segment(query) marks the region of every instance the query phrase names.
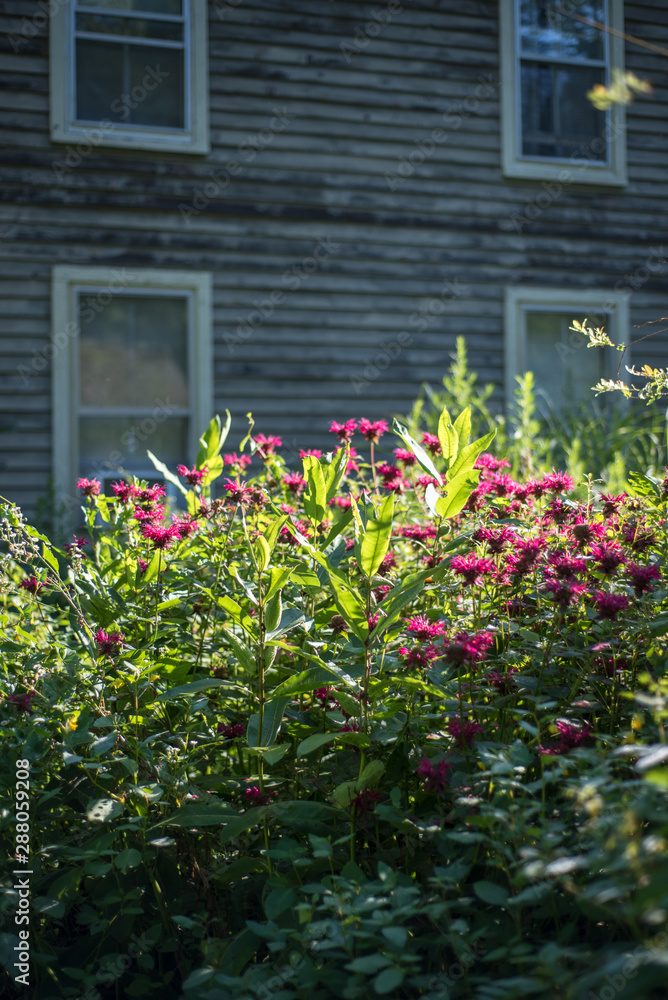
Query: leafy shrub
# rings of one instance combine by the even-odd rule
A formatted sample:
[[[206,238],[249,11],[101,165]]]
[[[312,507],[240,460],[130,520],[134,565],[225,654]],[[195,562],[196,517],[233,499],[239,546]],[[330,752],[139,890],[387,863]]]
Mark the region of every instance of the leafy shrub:
[[[162,486],[122,481],[105,497],[95,481],[80,480],[86,527],[59,549],[9,505],[3,507],[1,774],[8,805],[0,816],[5,854],[15,856],[14,777],[17,760],[30,760],[31,976],[39,1000],[124,997],[196,1000],[457,997],[658,998],[664,996],[668,935],[668,780],[665,723],[668,714],[665,510],[668,482],[635,475],[632,495],[574,495],[570,476],[552,471],[518,483],[491,453],[493,430],[469,444],[473,414],[466,408],[453,424],[445,411],[419,444],[400,423],[396,462],[375,462],[374,449],[388,429],[382,421],[333,424],[339,445],[329,455],[304,454],[302,473],[287,471],[277,439],[250,432],[237,453],[222,454],[228,428],[212,420],[193,469],[159,470],[183,495],[183,508],[168,515]],[[2,891],[0,949],[6,995],[11,996],[18,898],[11,872]],[[349,443],[356,431],[370,446],[370,460],[353,452]],[[217,499],[211,488],[224,471],[228,475]]]

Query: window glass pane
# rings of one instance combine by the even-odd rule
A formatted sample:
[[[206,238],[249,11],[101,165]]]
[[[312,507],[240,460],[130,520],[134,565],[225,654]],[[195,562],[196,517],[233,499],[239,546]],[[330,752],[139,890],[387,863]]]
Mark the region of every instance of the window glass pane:
[[[76,30],[101,34],[107,34],[168,41],[183,41],[183,26],[182,22],[151,20],[139,18],[127,18],[90,13],[78,13],[76,20]]]
[[[179,129],[184,127],[184,54],[182,49],[156,48],[140,44],[127,45],[122,43],[83,39],[78,39],[76,47],[76,70],[77,120],[97,123],[105,119],[117,123]]]
[[[185,408],[189,406],[188,374],[188,319],[187,298],[177,296],[155,296],[115,295],[110,303],[100,308],[100,294],[80,294],[79,324],[80,380],[80,404],[89,407],[126,407],[153,408],[162,404]]]
[[[605,360],[603,351],[586,347],[586,337],[569,330],[574,317],[584,321],[585,316],[577,316],[575,309],[566,313],[556,312],[526,311],[526,368],[534,373],[536,386],[541,392],[550,407],[558,411],[594,397],[590,389],[605,375]],[[602,325],[609,330],[609,318],[589,315],[587,324],[594,327]]]
[[[93,7],[102,9],[131,11],[182,16],[182,0],[79,0],[78,7]]]
[[[563,0],[520,0],[520,34],[522,54],[559,58],[559,57],[601,60],[605,59],[604,30],[580,21],[580,17],[599,23],[604,23],[604,0],[581,0],[570,14],[559,13],[564,8]]]
[[[603,70],[595,67],[580,67],[528,62],[521,63],[522,119],[522,155],[567,158],[575,153],[596,162],[607,162],[607,146],[603,138],[606,122],[605,112],[597,110],[586,98],[586,92],[604,79]]]
[[[187,417],[165,417],[161,420],[159,414],[156,418],[152,416],[120,417],[80,417],[79,424],[80,475],[94,473],[98,478],[108,470],[117,471],[121,469],[133,474],[154,479],[158,476],[145,452],[150,451],[171,467],[184,461],[187,455],[187,443],[188,421]]]

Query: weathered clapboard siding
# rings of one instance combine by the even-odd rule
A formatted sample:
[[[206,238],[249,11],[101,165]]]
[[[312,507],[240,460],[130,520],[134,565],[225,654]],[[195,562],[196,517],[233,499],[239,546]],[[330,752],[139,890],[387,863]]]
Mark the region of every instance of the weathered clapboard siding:
[[[654,83],[654,95],[629,106],[627,137],[629,184],[623,191],[571,185],[524,226],[516,220],[542,191],[540,183],[503,180],[500,167],[498,8],[494,0],[408,0],[367,46],[346,56],[342,49],[384,4],[368,0],[247,0],[235,7],[210,1],[210,117],[212,152],[206,157],[95,148],[68,170],[66,146],[50,144],[48,124],[48,25],[14,51],[5,34],[0,46],[0,491],[31,507],[47,490],[50,467],[51,399],[50,366],[43,353],[50,340],[50,270],[56,262],[205,270],[213,272],[216,403],[234,414],[232,445],[246,430],[245,413],[252,408],[260,430],[281,434],[291,459],[304,444],[327,445],[329,419],[358,415],[377,417],[408,410],[422,380],[440,381],[458,333],[466,334],[472,364],[484,379],[503,384],[503,293],[512,283],[576,289],[625,287],[632,291],[632,324],[644,323],[668,312],[664,299],[666,266],[656,267],[656,258],[668,258],[668,150],[666,66],[664,58],[627,44],[627,66]],[[238,145],[266,128],[277,107],[285,110],[290,121],[201,212],[182,217],[215,170],[239,158]],[[665,0],[626,4],[626,31],[659,44],[668,44],[668,9]],[[415,314],[427,310],[448,281],[454,296],[388,367],[376,368],[383,344],[414,328]],[[283,273],[310,256],[321,238],[337,247],[293,292],[285,287]],[[34,0],[0,0],[0,32],[16,33],[39,8]],[[286,291],[285,300],[243,340],[234,340],[236,328],[274,288]],[[447,136],[409,177],[399,180],[397,170],[435,128],[443,127]],[[668,336],[663,334],[643,343],[641,360],[664,365],[668,359]]]

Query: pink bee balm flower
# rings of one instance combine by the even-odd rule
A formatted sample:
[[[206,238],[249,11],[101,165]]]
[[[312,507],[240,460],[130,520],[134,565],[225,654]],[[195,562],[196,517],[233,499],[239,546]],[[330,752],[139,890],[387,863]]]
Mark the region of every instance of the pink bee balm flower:
[[[385,420],[380,420],[372,422],[363,417],[359,423],[359,432],[363,435],[365,439],[373,443],[378,443],[382,435],[388,431],[388,426]]]
[[[189,470],[185,465],[177,465],[177,472],[181,477],[185,479],[186,483],[193,486],[200,485],[208,473],[208,469],[205,465],[200,471],[195,466]]]
[[[487,681],[495,687],[500,694],[509,694],[512,690],[515,684],[515,678],[514,676],[517,672],[516,668],[508,668],[507,674],[503,674],[498,672],[489,672],[486,677]]]
[[[494,493],[497,497],[502,498],[513,495],[519,485],[509,476],[505,474],[493,473],[488,481],[488,488],[490,492]]]
[[[227,740],[235,739],[244,736],[246,732],[246,726],[242,723],[219,723],[217,727],[217,732],[222,735],[223,738]]]
[[[547,491],[558,493],[567,492],[573,489],[574,483],[572,477],[562,472],[558,472],[553,469],[551,473],[544,475],[542,480],[542,484]]]
[[[488,453],[481,453],[475,461],[474,468],[476,469],[485,470],[489,472],[495,472],[504,467],[510,467],[510,463],[506,460],[498,459]]]
[[[509,527],[503,527],[499,529],[479,528],[473,535],[474,540],[478,542],[485,542],[490,552],[497,554],[503,550],[507,543],[514,541],[516,537],[514,532]]]
[[[650,530],[645,528],[642,524],[635,522],[631,522],[622,527],[622,533],[624,538],[627,543],[634,551],[643,552],[657,542],[656,535]]]
[[[258,434],[253,438],[258,455],[265,461],[274,454],[276,449],[282,446],[282,439],[277,436]]]
[[[160,498],[166,495],[166,491],[165,487],[155,483],[152,487],[138,488],[134,496],[136,504],[143,505],[157,504]]]
[[[20,587],[24,589],[31,594],[36,595],[45,587],[47,586],[47,583],[38,581],[35,575],[31,577],[23,579],[20,583]]]
[[[449,720],[446,728],[449,733],[454,739],[456,745],[463,748],[470,747],[475,737],[484,732],[483,727],[479,724],[473,721],[462,720],[461,718],[456,717]]]
[[[455,664],[471,664],[486,658],[486,650],[494,643],[494,636],[488,632],[482,632],[471,635],[465,632],[458,632],[450,642],[444,645],[443,656],[446,661]]]
[[[112,483],[111,487],[119,503],[124,504],[128,503],[129,500],[136,496],[138,489],[134,484],[126,482],[118,482],[116,483]]]
[[[570,527],[570,532],[576,543],[580,546],[586,545],[600,539],[604,539],[606,535],[606,530],[603,525],[589,522],[578,516],[575,521]]]
[[[537,538],[523,539],[516,540],[513,545],[513,549],[509,559],[509,568],[512,573],[521,576],[531,572],[536,562],[543,552],[545,545],[545,538],[541,536]]]
[[[425,432],[421,439],[421,444],[426,447],[428,451],[435,455],[441,454],[441,448],[438,436],[429,432]]]
[[[319,449],[309,449],[303,450],[302,448],[299,453],[299,457],[303,459],[303,458],[311,456],[319,460],[322,456],[322,451]]]
[[[361,816],[372,810],[376,802],[383,798],[380,793],[372,789],[366,788],[350,800],[350,807],[355,810],[357,816]]]
[[[594,602],[598,612],[598,617],[610,620],[616,620],[619,612],[625,610],[629,605],[629,601],[627,597],[623,595],[597,590],[594,595]]]
[[[141,527],[141,532],[144,538],[153,542],[154,549],[164,550],[170,547],[174,540],[180,540],[181,536],[181,531],[176,525],[164,526],[151,523],[144,523]]]
[[[553,575],[558,579],[571,579],[576,575],[586,572],[587,568],[587,563],[585,559],[575,558],[565,553],[557,551],[550,551],[547,556],[547,561]]]
[[[408,489],[409,483],[400,476],[395,477],[395,478],[387,480],[383,483],[383,488],[389,492],[393,492],[396,494],[402,494]]]
[[[86,543],[85,537],[79,537],[75,535],[73,538],[73,542],[64,544],[63,549],[69,554],[76,550],[82,551]]]
[[[335,421],[332,421],[329,432],[337,435],[338,439],[342,442],[350,441],[352,438],[357,428],[357,422],[353,419],[351,419],[342,424]]]
[[[98,654],[106,656],[113,657],[119,654],[124,638],[124,634],[117,632],[109,634],[102,629],[98,629],[95,634],[95,638],[98,648]]]
[[[606,544],[592,545],[590,549],[591,554],[599,569],[605,574],[612,574],[619,566],[625,562],[625,556],[621,549],[615,542],[611,544]]]
[[[246,799],[250,804],[255,806],[266,805],[273,799],[278,798],[278,793],[275,791],[262,793],[258,786],[251,786],[245,790],[245,795]]]
[[[228,480],[222,487],[228,492],[228,498],[232,503],[243,506],[249,506],[253,501],[253,490],[244,482],[238,483],[232,480]]]
[[[482,581],[484,576],[493,572],[494,568],[493,562],[489,559],[476,557],[472,554],[467,556],[459,556],[452,558],[450,564],[451,568],[454,573],[462,576],[464,585],[479,585]]]
[[[584,584],[576,583],[571,579],[567,580],[551,579],[545,585],[544,590],[550,592],[556,603],[562,608],[568,607],[587,589]]]
[[[191,536],[197,531],[198,527],[197,520],[187,516],[180,517],[179,515],[173,515],[173,526],[178,529],[180,540]]]
[[[417,458],[411,451],[400,448],[394,449],[394,454],[397,461],[407,466],[414,466],[417,462]]]
[[[436,537],[437,529],[434,525],[408,525],[399,529],[398,534],[401,536],[412,540],[424,542],[428,539],[432,539]]]
[[[652,582],[657,581],[661,579],[661,573],[657,566],[653,565],[644,565],[633,563],[629,563],[626,568],[626,572],[629,577],[634,588],[636,596],[639,596],[650,591]]]
[[[240,456],[236,453],[228,453],[223,455],[224,465],[229,467],[231,473],[236,476],[243,474],[243,471],[252,463],[252,459],[250,455],[242,455]]]
[[[609,517],[617,513],[618,509],[627,498],[627,494],[625,493],[616,496],[601,493],[600,498],[602,502],[602,512],[604,517]]]
[[[282,481],[283,483],[289,491],[298,496],[304,489],[306,485],[306,481],[299,472],[284,474]]]
[[[22,694],[12,694],[8,695],[6,700],[14,707],[19,714],[22,713],[30,714],[32,702],[37,695],[37,692],[31,688],[29,692]]]
[[[410,649],[406,647],[400,647],[398,651],[399,657],[405,661],[405,667],[410,668],[417,667],[421,668],[428,667],[431,660],[437,658],[440,654],[438,649],[432,645],[428,645],[423,647],[417,646]]]
[[[418,476],[416,481],[418,486],[419,485],[426,489],[427,485],[432,485],[435,487],[439,487],[440,485],[438,481],[435,477],[426,474]]]
[[[407,631],[421,641],[427,641],[435,638],[445,632],[445,623],[438,621],[433,622],[424,615],[417,615],[407,621],[405,627]]]
[[[96,479],[90,480],[86,478],[80,478],[77,482],[77,488],[82,490],[83,496],[92,497],[100,494],[101,490],[101,483]]]
[[[587,723],[580,728],[573,724],[558,719],[555,724],[560,735],[560,739],[558,743],[547,747],[539,744],[539,749],[542,754],[552,755],[556,755],[564,753],[579,746],[588,738],[592,735],[591,728]]]
[[[398,476],[401,476],[401,471],[397,466],[386,463],[382,463],[376,466],[377,473],[385,480],[391,480]]]
[[[426,792],[434,792],[440,796],[443,795],[450,779],[450,772],[452,768],[445,758],[441,759],[436,767],[428,758],[424,758],[417,767],[415,773],[424,780],[423,789]]]

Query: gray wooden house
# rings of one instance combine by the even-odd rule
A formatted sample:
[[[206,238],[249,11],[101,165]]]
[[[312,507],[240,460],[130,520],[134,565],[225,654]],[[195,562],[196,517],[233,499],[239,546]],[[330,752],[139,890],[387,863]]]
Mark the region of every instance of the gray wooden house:
[[[258,431],[283,437],[286,453],[329,443],[329,421],[357,416],[376,418],[407,410],[424,380],[439,382],[458,334],[465,335],[473,368],[497,384],[500,405],[518,373],[530,366],[555,405],[582,394],[603,373],[601,355],[588,350],[567,330],[573,316],[602,317],[614,336],[630,340],[633,325],[665,315],[663,262],[668,256],[667,90],[668,0],[90,0],[0,0],[2,27],[1,75],[0,492],[32,510],[53,484],[57,501],[67,503],[77,476],[147,470],[146,447],[172,463],[192,459],[195,440],[214,411],[233,413],[230,448],[244,435],[250,410]],[[654,95],[600,112],[583,95],[625,67],[653,83]],[[666,363],[666,339],[645,342],[642,362]]]

